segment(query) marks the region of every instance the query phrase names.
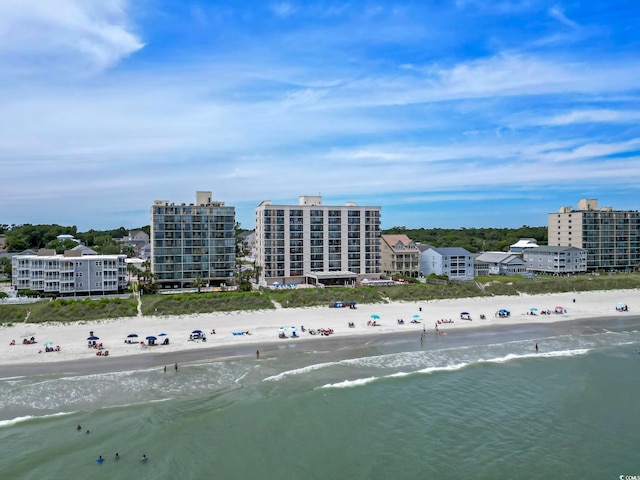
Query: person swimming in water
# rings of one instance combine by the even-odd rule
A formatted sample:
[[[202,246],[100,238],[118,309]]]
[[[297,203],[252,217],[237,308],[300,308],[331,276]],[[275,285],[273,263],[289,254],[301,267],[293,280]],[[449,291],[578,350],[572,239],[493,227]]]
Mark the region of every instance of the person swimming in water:
[[[141,457],[141,462],[146,463],[148,459],[146,455],[147,454],[143,454],[142,459]]]
[[[97,460],[98,465],[99,464],[102,464],[104,460],[102,456],[100,455]]]

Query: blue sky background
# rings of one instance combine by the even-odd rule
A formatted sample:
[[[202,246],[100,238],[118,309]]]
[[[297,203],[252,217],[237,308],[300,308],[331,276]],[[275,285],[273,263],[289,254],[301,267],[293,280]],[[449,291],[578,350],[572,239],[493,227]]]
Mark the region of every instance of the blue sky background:
[[[236,206],[238,220],[246,228],[254,228],[254,207],[267,198],[275,203],[296,203],[299,195],[323,195],[325,204],[382,205],[383,227],[509,227],[546,225],[546,214],[584,198],[599,198],[601,206],[637,210],[640,203],[640,3],[629,1],[458,0],[374,1],[2,0],[0,12],[0,223],[57,223],[88,228],[134,227],[149,224],[149,208],[154,199],[193,203],[196,190],[212,190],[214,198]]]

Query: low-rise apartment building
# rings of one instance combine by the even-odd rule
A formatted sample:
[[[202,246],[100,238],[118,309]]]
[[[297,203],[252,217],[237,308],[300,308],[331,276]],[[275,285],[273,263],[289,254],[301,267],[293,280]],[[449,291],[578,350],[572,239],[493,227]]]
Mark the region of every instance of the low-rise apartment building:
[[[26,289],[54,295],[103,295],[123,292],[127,287],[126,255],[82,255],[81,251],[67,251],[63,254],[56,254],[54,250],[48,250],[42,249],[34,255],[24,255],[20,254],[12,256],[12,287],[17,290],[22,290]]]
[[[523,256],[527,271],[537,273],[568,274],[585,273],[587,270],[587,251],[576,247],[550,246],[540,246],[534,249],[526,249]]]

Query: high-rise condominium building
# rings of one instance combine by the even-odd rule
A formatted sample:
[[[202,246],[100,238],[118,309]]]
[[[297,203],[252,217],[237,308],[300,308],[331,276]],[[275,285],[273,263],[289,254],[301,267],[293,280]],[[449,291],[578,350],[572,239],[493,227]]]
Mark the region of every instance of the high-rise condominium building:
[[[162,200],[156,200],[151,208],[151,268],[157,283],[166,288],[191,286],[196,279],[200,279],[207,285],[219,285],[228,282],[233,275],[235,264],[235,208],[218,201],[212,201],[210,192],[196,192],[196,204],[177,204]]]
[[[332,206],[322,205],[322,196],[300,196],[298,205],[273,205],[271,201],[263,201],[256,209],[256,230],[255,239],[256,263],[261,269],[261,278],[268,283],[296,283],[301,282],[331,284],[349,283],[364,278],[375,279],[380,277],[380,232],[381,206],[360,206],[350,202],[342,206]]]
[[[640,263],[640,211],[621,211],[608,207],[598,208],[598,199],[581,199],[576,210],[572,207],[561,207],[558,212],[548,214],[548,245],[553,246],[571,246],[587,250],[587,270],[605,269],[610,270],[627,270],[637,267]]]

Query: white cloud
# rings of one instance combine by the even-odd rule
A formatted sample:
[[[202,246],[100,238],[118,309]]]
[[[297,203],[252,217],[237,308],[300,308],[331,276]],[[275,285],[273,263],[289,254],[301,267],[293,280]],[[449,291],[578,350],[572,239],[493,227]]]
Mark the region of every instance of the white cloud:
[[[143,47],[143,43],[137,35],[132,33],[127,14],[128,0],[3,0],[0,4],[0,59],[4,56],[10,56],[15,61],[22,59],[26,61],[33,57],[53,60],[64,60],[88,65],[92,68],[102,69],[110,66]]]
[[[297,7],[293,4],[289,2],[280,2],[276,3],[271,3],[270,7],[274,14],[279,17],[285,18],[289,17],[293,15],[298,11]]]
[[[637,122],[640,118],[640,112],[632,111],[622,111],[606,109],[592,109],[588,110],[575,110],[549,117],[533,119],[529,124],[536,125],[561,126],[574,124],[591,123],[626,123]]]
[[[563,9],[560,6],[556,5],[549,10],[549,15],[563,24],[569,27],[574,28],[579,28],[579,25],[574,21],[568,18],[565,14]]]

